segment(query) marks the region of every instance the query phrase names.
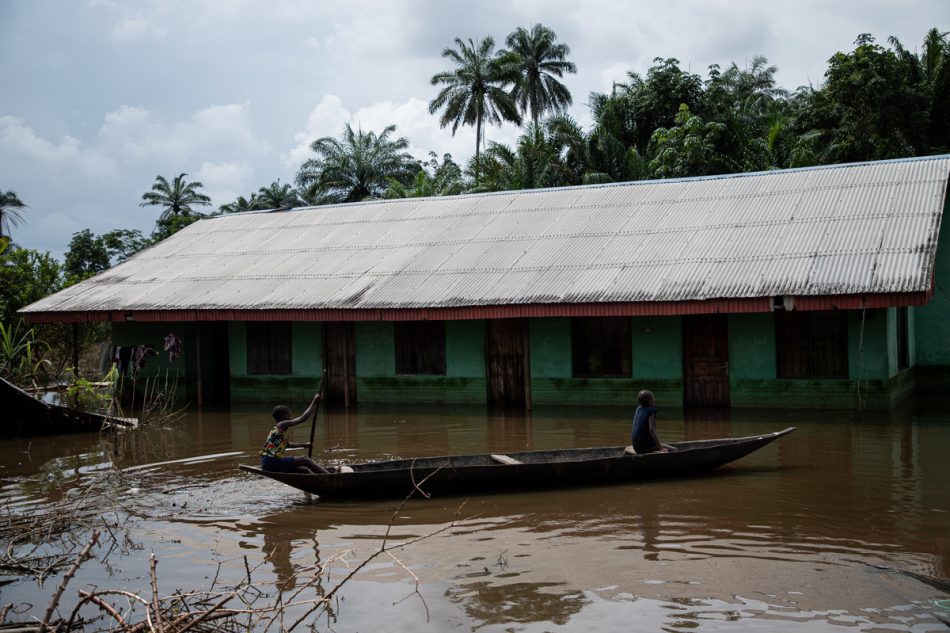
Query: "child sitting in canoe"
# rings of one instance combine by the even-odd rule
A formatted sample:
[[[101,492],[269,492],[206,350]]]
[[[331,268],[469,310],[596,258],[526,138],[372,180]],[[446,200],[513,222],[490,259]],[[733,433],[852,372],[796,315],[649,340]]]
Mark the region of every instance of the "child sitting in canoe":
[[[319,392],[313,399],[308,408],[299,416],[294,418],[289,407],[282,405],[275,406],[272,413],[275,420],[275,425],[271,430],[260,453],[262,470],[274,472],[293,472],[299,470],[303,470],[314,474],[319,473],[325,474],[333,472],[321,466],[307,456],[285,456],[286,448],[311,448],[311,443],[297,443],[288,441],[287,430],[307,420],[313,413],[320,401]]]
[[[676,448],[661,443],[656,435],[655,422],[657,410],[653,393],[647,390],[642,390],[637,394],[638,405],[634,417],[632,431],[632,447],[637,454],[641,454],[657,452],[668,452]]]

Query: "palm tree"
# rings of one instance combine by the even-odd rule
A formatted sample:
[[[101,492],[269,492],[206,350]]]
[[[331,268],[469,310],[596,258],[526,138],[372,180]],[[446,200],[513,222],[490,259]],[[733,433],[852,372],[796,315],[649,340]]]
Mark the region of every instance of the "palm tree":
[[[252,193],[249,199],[239,195],[233,202],[219,206],[219,213],[236,213],[257,210],[263,208],[259,205],[257,195]]]
[[[252,195],[252,199],[258,209],[279,209],[292,208],[300,204],[300,200],[295,189],[289,183],[281,185],[279,179],[269,186],[260,188],[257,194]]]
[[[506,38],[508,49],[502,55],[502,63],[517,75],[511,94],[523,114],[529,114],[536,128],[543,113],[547,111],[562,111],[573,102],[568,88],[554,77],[561,78],[564,74],[577,72],[575,64],[566,59],[570,52],[569,45],[556,42],[557,37],[554,31],[540,24],[535,24],[530,31],[520,26]]]
[[[150,191],[143,194],[140,206],[159,206],[164,208],[158,221],[168,220],[170,216],[179,216],[202,215],[192,207],[210,205],[212,199],[196,190],[204,186],[199,181],[186,182],[187,173],[182,173],[174,178],[171,184],[161,175],[156,176],[156,180]]]
[[[5,191],[0,190],[0,238],[4,237],[4,227],[9,235],[10,231],[10,227],[19,225],[23,222],[23,218],[19,210],[28,207],[17,196],[13,191]]]
[[[460,125],[474,125],[476,129],[475,180],[478,184],[479,159],[483,138],[483,128],[485,124],[500,124],[504,121],[510,121],[520,124],[521,119],[514,101],[504,87],[514,84],[516,78],[511,69],[500,63],[498,56],[494,55],[494,40],[489,36],[481,39],[477,46],[471,38],[467,43],[455,37],[455,48],[445,48],[441,56],[450,60],[457,66],[452,70],[438,73],[431,78],[431,84],[444,86],[429,104],[429,111],[433,114],[443,108],[439,126],[444,127],[451,125],[453,137]]]
[[[346,123],[341,141],[331,137],[319,138],[311,144],[311,149],[319,156],[308,160],[303,164],[295,179],[304,192],[304,197],[308,202],[319,204],[360,201],[364,199],[381,197],[388,185],[389,179],[409,183],[421,167],[406,150],[410,144],[405,137],[391,138],[396,129],[395,125],[388,126],[378,135],[373,132],[354,131],[350,125]]]

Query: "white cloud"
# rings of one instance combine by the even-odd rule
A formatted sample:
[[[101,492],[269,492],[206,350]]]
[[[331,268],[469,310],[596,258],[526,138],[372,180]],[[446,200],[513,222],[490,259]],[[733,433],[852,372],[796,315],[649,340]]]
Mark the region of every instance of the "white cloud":
[[[150,187],[157,173],[169,178],[183,172],[204,184],[204,192],[212,198],[212,208],[251,192],[282,174],[262,176],[276,152],[256,135],[252,126],[249,103],[210,106],[199,110],[182,122],[162,122],[144,107],[124,105],[106,114],[97,133],[84,143],[70,134],[56,141],[45,138],[24,121],[13,116],[0,116],[0,173],[4,174],[5,187],[14,190],[31,207],[27,222],[17,230],[16,240],[26,246],[52,249],[58,256],[72,233],[87,227],[99,233],[116,228],[136,228],[149,232],[155,219],[154,209],[139,209],[140,195]],[[55,174],[56,187],[48,187],[50,174]]]
[[[327,136],[339,136],[344,124],[350,120],[350,112],[344,107],[340,96],[329,94],[324,96],[316,106],[310,112],[304,129],[294,134],[295,146],[282,156],[285,166],[296,169],[305,161],[311,157],[310,145],[314,140]]]
[[[254,169],[245,162],[236,162],[214,163],[206,160],[194,175],[194,179],[203,184],[203,192],[208,195],[220,205],[235,199],[240,195],[246,196],[260,186],[253,181]]]
[[[27,158],[45,162],[73,159],[79,155],[80,143],[77,139],[69,135],[65,136],[57,143],[51,142],[38,136],[31,127],[27,126],[21,119],[10,116],[1,116],[0,121],[0,143],[7,151]]]
[[[125,18],[117,21],[114,26],[111,35],[114,40],[129,42],[141,41],[145,39],[158,40],[162,39],[168,34],[165,29],[152,24],[141,18]]]
[[[600,88],[603,93],[610,93],[615,83],[624,83],[628,81],[628,74],[631,69],[629,64],[625,62],[618,62],[608,67],[603,69],[599,72],[600,82]]]
[[[219,162],[230,162],[222,159],[243,159],[269,154],[272,150],[271,146],[256,135],[251,120],[249,103],[211,106],[198,111],[187,121],[170,124],[155,121],[149,111],[141,107],[124,105],[106,115],[104,123],[97,134],[101,145],[133,162],[165,162],[174,169],[184,169],[200,160],[215,159]]]

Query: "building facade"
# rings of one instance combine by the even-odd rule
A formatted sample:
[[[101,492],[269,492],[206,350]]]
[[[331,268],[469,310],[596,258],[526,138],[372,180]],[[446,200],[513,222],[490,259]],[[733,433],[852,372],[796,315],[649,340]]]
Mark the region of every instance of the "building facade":
[[[197,403],[302,401],[326,369],[330,399],[345,406],[363,402],[437,402],[526,407],[549,405],[633,404],[638,389],[651,389],[664,405],[751,407],[889,407],[918,390],[941,390],[950,385],[950,250],[945,223],[950,156],[695,179],[368,203],[230,216],[201,221],[113,269],[24,309],[34,320],[112,321],[115,345],[159,344],[170,333],[185,341],[181,358],[154,358],[142,375],[179,375],[183,397]]]

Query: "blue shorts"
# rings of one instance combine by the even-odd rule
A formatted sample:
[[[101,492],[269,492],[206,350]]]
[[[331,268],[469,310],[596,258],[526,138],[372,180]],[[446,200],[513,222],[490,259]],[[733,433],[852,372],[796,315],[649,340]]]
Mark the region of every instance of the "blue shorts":
[[[261,456],[261,469],[265,471],[278,472],[293,472],[295,469],[295,458],[291,456],[280,457],[266,456]]]

